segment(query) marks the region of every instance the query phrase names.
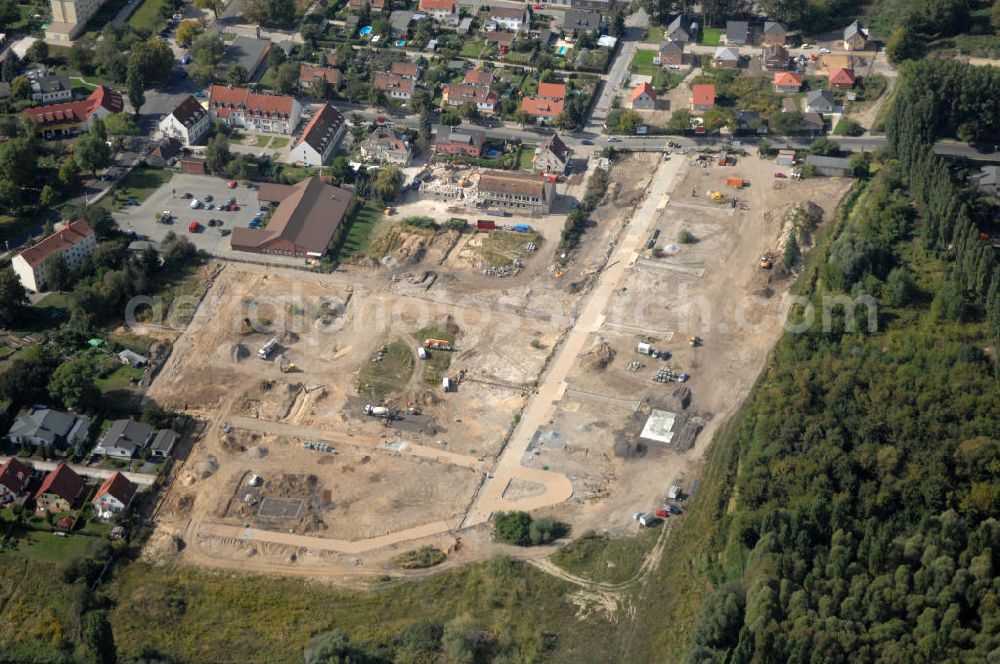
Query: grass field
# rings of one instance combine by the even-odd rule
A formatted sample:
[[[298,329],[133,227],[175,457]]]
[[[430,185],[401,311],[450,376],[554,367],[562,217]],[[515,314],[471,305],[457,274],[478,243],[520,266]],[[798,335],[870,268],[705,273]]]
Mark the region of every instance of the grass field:
[[[595,582],[610,583],[621,583],[627,581],[637,573],[644,558],[655,542],[660,533],[660,529],[642,529],[638,536],[613,539],[594,533],[586,533],[581,538],[558,550],[552,557],[552,561],[570,573]]]
[[[706,28],[708,27],[702,29],[699,43],[703,45],[712,46],[719,46],[721,41],[723,30],[718,28]]]
[[[142,3],[133,13],[128,20],[128,24],[137,30],[155,33],[164,22],[160,14],[162,7],[168,4],[166,0],[142,0]]]
[[[334,256],[336,260],[341,261],[364,252],[371,240],[371,231],[382,217],[383,211],[382,205],[375,201],[365,201],[363,205],[358,206],[354,215],[347,223],[349,224],[346,236],[336,249]]]
[[[520,232],[494,232],[489,234],[483,243],[479,251],[485,263],[493,268],[511,264],[514,258],[522,258],[528,254],[526,247],[527,243],[534,242],[537,248],[542,242],[542,236],[533,232],[526,233]]]
[[[664,30],[662,26],[654,25],[650,25],[647,30],[644,40],[647,43],[659,44],[663,39]]]
[[[488,55],[493,51],[484,40],[468,40],[463,43],[460,53],[461,57],[475,58],[479,58],[484,55]]]
[[[382,401],[390,394],[404,387],[408,382],[412,374],[414,366],[414,352],[406,342],[396,339],[386,346],[387,350],[380,361],[374,361],[378,353],[364,362],[359,371],[357,381],[357,386],[359,394],[375,401]]]
[[[451,362],[453,351],[435,350],[429,350],[427,359],[420,362],[423,369],[423,381],[429,385],[438,385],[445,376]],[[436,325],[423,328],[414,333],[414,337],[421,343],[428,339],[438,339],[447,341],[454,347],[457,335],[460,331],[454,323],[449,323],[444,325]]]
[[[290,139],[287,137],[276,136],[278,137],[273,137],[270,143],[270,147],[275,149],[282,148],[288,145]]]
[[[534,153],[536,146],[532,144],[524,145],[523,143],[520,148],[519,157],[519,167],[521,171],[533,171],[533,163]]]
[[[124,201],[133,198],[141,202],[145,201],[151,194],[171,180],[173,176],[172,172],[166,170],[147,167],[136,167],[117,184],[110,194],[101,199],[97,205],[112,210],[116,209],[121,204],[117,201]]]
[[[119,390],[127,390],[132,386],[131,379],[141,379],[144,374],[144,369],[140,368],[133,368],[126,365],[122,365],[106,377],[101,378],[96,381],[97,387],[104,393]]]

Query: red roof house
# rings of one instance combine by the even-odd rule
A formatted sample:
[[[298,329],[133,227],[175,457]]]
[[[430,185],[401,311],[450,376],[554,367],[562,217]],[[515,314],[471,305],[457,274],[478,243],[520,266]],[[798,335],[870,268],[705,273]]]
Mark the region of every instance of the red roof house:
[[[539,83],[537,97],[554,101],[563,101],[566,96],[566,84],[546,83]]]
[[[655,91],[649,82],[643,82],[634,88],[631,94],[631,105],[634,110],[651,110],[655,109],[656,99],[656,95]]]
[[[124,111],[124,104],[121,94],[101,84],[86,99],[25,109],[24,115],[34,121],[47,138],[67,135],[79,131],[89,130],[93,116],[104,118],[111,113],[116,113]]]
[[[703,111],[714,107],[716,96],[715,84],[696,84],[692,86],[692,109],[698,111]]]
[[[137,491],[137,485],[130,481],[120,472],[116,472],[105,481],[91,501],[94,506],[99,518],[110,518],[127,510]]]
[[[521,110],[534,117],[541,123],[554,120],[556,116],[564,110],[564,104],[561,100],[557,101],[533,96],[527,96],[522,99]]]
[[[31,476],[31,469],[15,457],[10,457],[0,468],[0,504],[16,500],[25,495],[27,486]]]
[[[791,93],[797,92],[801,89],[803,78],[800,74],[793,72],[776,72],[774,75],[774,87],[776,92]]]
[[[39,511],[60,512],[67,511],[71,509],[83,490],[84,482],[82,478],[68,466],[61,463],[46,476],[35,495],[36,504]]]
[[[835,68],[830,71],[828,77],[828,81],[831,88],[837,90],[849,90],[853,88],[855,83],[855,75],[853,69],[843,68]]]

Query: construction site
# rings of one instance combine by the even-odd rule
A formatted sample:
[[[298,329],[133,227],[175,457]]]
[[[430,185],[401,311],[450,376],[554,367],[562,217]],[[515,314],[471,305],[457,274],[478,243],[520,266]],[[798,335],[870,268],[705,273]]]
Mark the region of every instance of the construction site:
[[[484,273],[469,252],[501,251],[487,233],[455,233],[449,250],[400,265],[376,259],[332,274],[229,263],[216,273],[199,308],[148,392],[151,401],[195,415],[202,424],[186,458],[174,468],[150,552],[209,566],[317,576],[394,571],[393,556],[428,543],[450,553],[448,565],[493,554],[487,521],[495,511],[519,509],[555,515],[577,533],[590,529],[619,533],[635,532],[634,513],[657,508],[674,480],[688,494],[713,431],[743,400],[781,331],[792,274],[777,259],[792,228],[806,251],[815,230],[831,213],[851,183],[842,179],[775,180],[773,161],[738,154],[725,160],[642,154],[625,157],[611,167],[609,190],[565,272],[552,271],[564,216],[534,219],[531,238],[509,231],[504,261],[530,242],[536,247],[519,259],[524,269],[501,280]],[[583,181],[565,188],[564,198],[582,197]],[[419,201],[398,216],[427,212]]]

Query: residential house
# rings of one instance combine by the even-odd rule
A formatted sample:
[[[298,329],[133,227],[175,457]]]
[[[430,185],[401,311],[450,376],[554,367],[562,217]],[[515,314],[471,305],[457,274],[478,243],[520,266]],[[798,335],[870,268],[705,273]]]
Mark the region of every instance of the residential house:
[[[560,29],[566,34],[575,38],[583,34],[595,33],[600,31],[602,26],[602,18],[599,13],[574,9],[567,9],[563,14],[563,18],[560,25]]]
[[[979,172],[969,177],[970,181],[977,190],[987,195],[991,195],[995,196],[1000,194],[1000,166],[994,165],[989,165],[981,168]]]
[[[222,80],[226,79],[231,68],[236,65],[242,67],[247,73],[251,81],[255,80],[272,47],[272,42],[268,39],[262,39],[238,34],[226,47],[216,69],[216,76]]]
[[[457,155],[477,158],[481,156],[485,137],[485,131],[463,127],[451,127],[444,125],[436,125],[432,131],[432,143],[435,154],[452,155]]]
[[[768,133],[769,129],[767,121],[758,110],[741,110],[737,112],[737,128],[744,131],[753,132],[760,135],[764,135]]]
[[[787,33],[785,26],[781,22],[765,21],[762,34],[762,41],[765,46],[770,46],[775,45],[784,46],[786,41]]]
[[[740,63],[740,55],[737,48],[729,47],[718,47],[715,52],[713,59],[716,65],[727,68],[737,68]]]
[[[747,45],[749,38],[749,23],[746,21],[735,21],[731,20],[726,22],[726,28],[724,36],[726,45],[731,46],[738,46]]]
[[[217,118],[232,127],[239,127],[251,132],[262,132],[284,134],[292,134],[298,126],[302,113],[302,108],[298,101],[291,96],[265,94],[253,92],[247,88],[213,85],[210,90],[209,103],[209,111],[213,117]]]
[[[854,170],[847,158],[832,157],[816,155],[808,155],[805,160],[805,164],[812,167],[816,174],[828,176],[840,176],[844,177],[854,175]]]
[[[444,105],[453,107],[468,103],[474,104],[480,113],[491,114],[495,112],[499,97],[497,93],[491,91],[489,87],[485,86],[461,84],[453,84],[444,87],[442,91],[442,100]]]
[[[668,41],[672,41],[684,43],[695,41],[696,33],[696,25],[691,25],[683,15],[678,15],[667,27],[664,31],[664,36]]]
[[[533,156],[532,163],[533,170],[538,173],[564,174],[569,164],[570,150],[555,132],[537,147]]]
[[[523,32],[527,32],[530,26],[530,10],[527,4],[520,4],[516,6],[491,6],[489,10],[489,21],[495,26],[494,29],[499,28],[516,33]]]
[[[84,489],[84,479],[66,464],[60,463],[55,469],[47,474],[34,496],[37,510],[41,512],[47,511],[53,513],[64,512],[72,509]]]
[[[63,74],[52,74],[39,77],[31,81],[32,92],[31,98],[39,104],[44,105],[71,101],[73,96],[72,87],[67,76]]]
[[[848,51],[856,51],[866,49],[869,36],[869,31],[863,27],[860,21],[856,20],[844,29],[843,37],[844,49]]]
[[[266,184],[260,187],[258,198],[263,201],[278,204],[266,228],[260,229],[236,227],[231,236],[231,248],[237,251],[307,258],[319,258],[324,255],[335,233],[342,223],[354,198],[354,194],[344,189],[323,183],[318,177],[304,179],[295,185]]]
[[[456,0],[419,0],[418,11],[440,22],[453,25],[457,25],[459,20],[459,12]]]
[[[483,171],[478,182],[478,191],[484,208],[496,207],[534,215],[546,214],[550,212],[556,195],[556,184],[536,175],[504,171]]]
[[[71,448],[77,449],[86,440],[91,422],[86,418],[40,406],[33,406],[24,413],[18,416],[8,432],[7,437],[13,444],[48,447],[61,451]]]
[[[416,82],[412,79],[389,73],[383,73],[376,76],[372,84],[375,89],[382,90],[390,99],[405,100],[409,100],[416,89]]]
[[[494,75],[492,71],[477,69],[473,70],[470,70],[465,73],[462,83],[468,85],[491,87],[494,79]]]
[[[501,54],[503,54],[510,48],[514,41],[516,36],[515,33],[496,30],[497,31],[488,32],[485,37],[486,41],[490,43],[496,44]]]
[[[56,231],[36,244],[13,257],[11,266],[25,289],[36,292],[42,292],[46,287],[43,265],[46,258],[52,254],[61,254],[69,270],[78,270],[96,247],[96,236],[85,220],[81,219],[58,226]]]
[[[316,166],[328,164],[337,145],[346,131],[345,119],[341,112],[329,103],[324,103],[308,122],[302,133],[295,141],[290,151],[289,156],[292,161],[311,166]]]
[[[184,147],[182,142],[178,139],[173,137],[168,137],[161,140],[146,157],[146,163],[155,168],[163,168],[172,167],[175,163],[178,157],[183,154]]]
[[[127,349],[118,352],[119,361],[124,365],[134,368],[142,367],[148,365],[148,358],[144,356]]]
[[[684,52],[684,42],[665,41],[660,44],[659,52],[660,64],[661,67],[676,66],[683,64]]]
[[[126,512],[137,492],[137,485],[129,480],[120,472],[114,472],[100,487],[91,502],[94,507],[97,518],[107,520]]]
[[[634,88],[631,94],[631,108],[634,110],[654,110],[656,105],[656,94],[651,84],[647,82],[643,82]]]
[[[775,91],[779,93],[796,93],[800,91],[803,81],[802,75],[795,72],[775,72],[773,82]]]
[[[396,61],[391,64],[390,71],[391,74],[416,81],[421,77],[421,67],[416,63],[408,61]]]
[[[521,110],[534,118],[538,124],[551,123],[564,109],[564,103],[561,101],[555,101],[530,95],[523,97],[521,105]]]
[[[20,502],[27,497],[27,489],[32,473],[31,468],[19,460],[16,456],[11,456],[0,468],[0,505],[5,505],[11,502]]]
[[[539,83],[538,88],[537,97],[543,99],[553,101],[564,102],[566,95],[566,85],[555,83]]]
[[[302,87],[307,88],[312,88],[317,80],[325,80],[331,87],[335,91],[340,89],[343,84],[343,74],[339,69],[333,68],[316,66],[305,63],[301,63],[299,73],[299,82]]]
[[[129,419],[121,419],[113,422],[107,431],[102,435],[94,449],[94,455],[103,455],[120,459],[132,459],[143,449],[147,448],[152,439],[154,430],[150,425]]]
[[[697,111],[705,111],[714,107],[716,96],[715,84],[696,84],[692,86],[692,110]]]
[[[823,118],[819,113],[813,112],[807,112],[802,114],[801,127],[802,131],[814,133],[818,133],[824,131],[825,125]]]
[[[164,459],[170,455],[176,443],[178,437],[177,433],[170,429],[161,429],[155,434],[149,447],[150,451],[150,459],[155,460]]]
[[[386,10],[388,4],[387,0],[349,0],[348,5],[351,10],[355,12],[360,12],[366,2],[368,3],[370,9],[373,11],[381,12]]]
[[[412,10],[399,10],[391,12],[389,20],[391,28],[391,33],[394,38],[401,38],[406,39],[409,35],[409,27],[413,20],[415,12]]]
[[[104,118],[113,113],[118,113],[124,111],[124,101],[119,93],[101,84],[86,99],[25,109],[22,113],[31,119],[46,139],[70,136],[78,132],[88,132],[95,117]]]
[[[176,108],[159,123],[160,132],[164,137],[175,138],[184,146],[198,145],[209,132],[212,126],[210,114],[194,96],[188,95]]]
[[[831,113],[835,112],[836,104],[834,97],[828,90],[811,90],[806,93],[806,112]]]
[[[837,68],[830,71],[828,75],[828,81],[831,89],[838,90],[849,90],[854,87],[855,77],[853,70],[844,68]]]
[[[412,149],[408,141],[393,129],[386,126],[379,126],[360,144],[361,154],[364,161],[385,164],[389,164],[403,167],[407,166],[412,156]]]
[[[789,55],[788,50],[783,46],[778,44],[766,45],[764,51],[764,61],[765,69],[770,70],[783,70],[789,67]]]

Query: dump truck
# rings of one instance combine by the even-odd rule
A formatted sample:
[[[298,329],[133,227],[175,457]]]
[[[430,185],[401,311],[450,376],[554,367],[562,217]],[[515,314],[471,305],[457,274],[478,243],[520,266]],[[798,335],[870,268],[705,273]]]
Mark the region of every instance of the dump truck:
[[[452,350],[452,346],[450,342],[446,340],[429,338],[424,340],[424,347],[428,349],[445,350]]]
[[[737,188],[741,188],[745,186],[745,181],[741,178],[735,177],[727,178],[726,183],[729,187],[730,186]]]
[[[764,256],[759,259],[759,268],[764,269],[772,269],[773,263],[771,259],[765,256]]]
[[[278,338],[272,338],[263,345],[258,351],[258,355],[261,360],[266,360],[270,355],[278,346]]]
[[[692,336],[688,339],[690,347],[696,347],[701,346],[702,342],[701,338],[697,336]]]

